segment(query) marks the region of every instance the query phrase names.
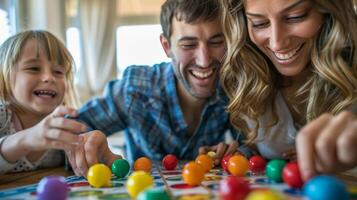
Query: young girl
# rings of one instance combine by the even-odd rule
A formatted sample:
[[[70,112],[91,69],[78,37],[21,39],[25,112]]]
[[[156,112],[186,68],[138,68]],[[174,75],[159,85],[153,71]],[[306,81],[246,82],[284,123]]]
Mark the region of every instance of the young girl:
[[[73,60],[70,54],[63,44],[55,36],[48,32],[44,31],[26,31],[14,35],[4,42],[0,48],[0,65],[1,69],[0,80],[0,173],[26,171],[40,168],[60,165],[64,161],[63,154],[57,149],[72,150],[81,144],[82,137],[77,134],[85,131],[85,126],[78,122],[62,117],[65,115],[75,116],[75,110],[64,106],[73,106],[76,101],[73,85]]]
[[[231,115],[231,122],[239,129],[246,133],[248,144],[256,147],[263,156],[269,159],[282,158],[284,154],[295,148],[295,141],[297,136],[297,154],[302,175],[305,180],[317,172],[329,172],[350,168],[357,165],[357,122],[355,114],[357,109],[357,21],[355,1],[349,0],[344,1],[332,0],[328,1],[312,0],[224,0],[225,11],[223,20],[228,47],[227,58],[222,70],[221,78],[222,84],[230,99],[228,110]],[[301,132],[296,134],[300,128]]]

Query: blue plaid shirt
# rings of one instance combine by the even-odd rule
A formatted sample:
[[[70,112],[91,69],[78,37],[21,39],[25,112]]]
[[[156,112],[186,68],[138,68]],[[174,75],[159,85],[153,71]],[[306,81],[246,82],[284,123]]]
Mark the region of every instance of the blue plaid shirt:
[[[79,120],[87,124],[90,128],[103,131],[107,136],[119,131],[124,130],[125,134],[126,158],[131,162],[141,156],[146,156],[156,161],[161,160],[166,154],[174,154],[180,159],[188,160],[193,159],[197,156],[199,147],[209,145],[215,145],[224,140],[224,133],[228,130],[234,131],[229,122],[229,115],[225,110],[228,100],[221,89],[217,89],[216,93],[209,99],[205,106],[201,115],[200,122],[192,136],[188,134],[188,126],[185,121],[178,99],[176,90],[175,77],[171,63],[161,63],[151,67],[147,66],[131,66],[126,69],[121,80],[110,81],[107,85],[104,91],[104,97],[93,99],[86,103],[79,111]],[[241,135],[236,133],[233,136],[241,142]]]

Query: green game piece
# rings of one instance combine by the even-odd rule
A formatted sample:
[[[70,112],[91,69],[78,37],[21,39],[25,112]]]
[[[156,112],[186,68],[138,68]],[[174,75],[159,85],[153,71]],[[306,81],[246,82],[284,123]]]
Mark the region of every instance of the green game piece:
[[[130,169],[130,165],[129,165],[128,161],[127,161],[124,159],[118,159],[114,161],[112,165],[112,173],[116,175],[117,178],[124,178],[128,173]]]
[[[155,189],[149,189],[145,190],[139,194],[137,200],[170,200],[170,198],[164,189],[157,189],[153,188]]]
[[[282,171],[285,165],[286,165],[286,161],[282,160],[273,160],[269,161],[266,167],[266,176],[271,180],[278,181],[276,182],[281,182],[282,180]]]

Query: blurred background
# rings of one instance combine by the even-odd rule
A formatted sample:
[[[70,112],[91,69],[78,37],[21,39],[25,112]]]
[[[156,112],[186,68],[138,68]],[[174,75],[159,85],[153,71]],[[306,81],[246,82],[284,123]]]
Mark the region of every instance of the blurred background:
[[[121,78],[123,70],[129,65],[138,64],[150,65],[164,61],[169,61],[161,47],[159,36],[162,31],[159,22],[159,15],[161,6],[165,0],[0,0],[0,45],[10,36],[21,31],[31,29],[38,29],[50,31],[65,43],[75,59],[76,67],[75,81],[81,104],[93,97],[101,95],[105,85],[110,79]],[[109,142],[114,152],[123,155],[123,134],[115,134],[109,138]]]

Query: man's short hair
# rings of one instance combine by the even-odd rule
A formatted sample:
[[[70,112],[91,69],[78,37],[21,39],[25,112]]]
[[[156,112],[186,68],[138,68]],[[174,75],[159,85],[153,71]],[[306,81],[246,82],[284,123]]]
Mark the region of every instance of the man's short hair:
[[[220,6],[218,0],[166,0],[166,2],[161,6],[160,22],[163,30],[163,34],[168,40],[172,33],[171,27],[173,16],[179,21],[183,21],[187,23],[192,23],[204,21],[210,21],[215,19],[219,17],[220,13],[219,14]]]

